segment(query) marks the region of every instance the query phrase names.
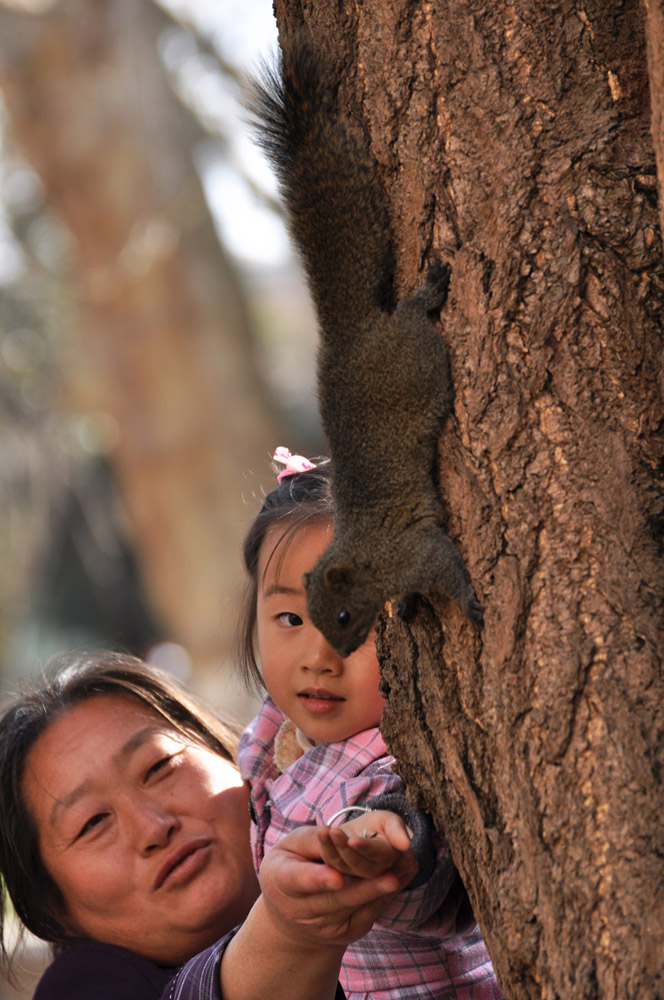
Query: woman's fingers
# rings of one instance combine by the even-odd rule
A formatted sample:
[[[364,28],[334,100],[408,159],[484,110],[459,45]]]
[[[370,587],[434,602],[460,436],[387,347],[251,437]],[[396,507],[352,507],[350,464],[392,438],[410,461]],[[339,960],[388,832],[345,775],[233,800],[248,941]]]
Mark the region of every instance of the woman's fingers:
[[[329,856],[352,871],[343,873],[320,860],[324,852],[315,827],[306,827],[293,831],[265,854],[259,875],[264,900],[272,917],[286,935],[294,940],[319,941],[326,944],[346,944],[366,934],[379,913],[396,894],[407,885],[417,870],[417,863],[411,851],[397,852],[388,844],[376,845],[371,839],[354,836],[349,840],[345,834],[333,831],[322,832],[322,839]],[[397,856],[387,870],[361,877],[347,877],[361,871],[368,872],[372,865],[385,866],[385,850]]]
[[[400,816],[393,812],[382,810],[381,813],[383,821],[382,833],[395,849],[402,851],[407,851],[410,846],[411,835],[408,830],[404,821]]]
[[[348,837],[342,828],[319,828],[318,837],[321,847],[321,856],[325,863],[348,875],[363,878],[370,878],[389,870],[396,860],[400,852],[393,847],[381,836],[366,837],[354,835]]]
[[[379,912],[400,888],[400,878],[394,874],[383,875],[376,879],[359,879],[348,881],[339,873],[305,859],[298,859],[287,852],[280,852],[277,846],[267,853],[261,867],[260,878],[264,901],[274,921],[288,937],[295,941],[320,942],[326,944],[346,944],[367,933]],[[336,887],[330,888],[333,879],[338,880]],[[326,869],[330,876],[319,876]]]
[[[410,837],[404,820],[397,814],[388,810],[369,810],[335,828],[344,830],[349,836],[353,834],[362,836],[366,839],[370,839],[376,835],[380,835],[397,850],[406,851],[410,845]]]

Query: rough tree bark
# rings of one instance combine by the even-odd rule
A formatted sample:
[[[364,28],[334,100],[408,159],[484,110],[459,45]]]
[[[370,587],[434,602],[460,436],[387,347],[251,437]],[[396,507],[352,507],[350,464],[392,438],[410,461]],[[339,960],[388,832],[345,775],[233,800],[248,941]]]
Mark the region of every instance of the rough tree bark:
[[[377,637],[388,702],[382,727],[413,797],[430,809],[447,837],[480,921],[508,998],[650,1000],[664,995],[664,837],[662,831],[663,698],[662,451],[662,262],[646,68],[644,12],[635,0],[515,0],[386,0],[314,4],[301,0],[276,0],[280,32],[306,22],[315,40],[329,52],[339,74],[341,103],[367,136],[390,203],[400,293],[413,291],[424,262],[439,256],[453,263],[452,293],[441,318],[456,387],[455,411],[441,439],[441,479],[451,525],[485,606],[485,628],[478,634],[454,607],[424,607],[411,629],[386,616]]]
[[[32,17],[0,9],[0,78],[13,136],[44,184],[48,204],[73,233],[81,317],[63,364],[64,407],[103,411],[112,417],[121,433],[111,457],[118,474],[149,593],[169,633],[187,648],[197,666],[215,668],[231,653],[234,603],[242,578],[237,537],[247,520],[246,495],[261,482],[246,483],[247,469],[265,470],[278,423],[270,409],[253,358],[254,343],[246,306],[234,270],[218,243],[190,153],[202,133],[172,93],[157,54],[158,33],[172,23],[154,4],[132,0],[60,0],[46,15]]]
[[[661,227],[664,232],[664,0],[644,0],[646,15],[646,30],[648,69],[652,110],[652,134],[656,157],[659,186],[659,206]]]

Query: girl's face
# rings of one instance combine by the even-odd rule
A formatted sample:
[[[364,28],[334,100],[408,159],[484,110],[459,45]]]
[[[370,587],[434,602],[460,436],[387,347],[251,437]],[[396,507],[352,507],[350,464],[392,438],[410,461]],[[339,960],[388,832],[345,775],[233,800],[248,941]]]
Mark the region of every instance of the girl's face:
[[[59,716],[37,740],[27,758],[23,787],[28,807],[36,824],[42,861],[64,897],[65,911],[59,918],[71,934],[123,946],[162,964],[177,965],[207,947],[245,918],[258,893],[249,848],[248,793],[234,765],[173,729],[163,719],[131,696],[100,694],[83,701]]]
[[[340,741],[379,724],[384,702],[378,689],[379,671],[372,632],[364,644],[345,660],[339,656],[309,619],[302,578],[304,573],[311,570],[330,542],[332,530],[330,523],[324,522],[304,526],[280,547],[284,529],[276,525],[268,531],[262,546],[258,567],[257,618],[257,643],[264,681],[269,694],[286,716],[315,743]]]

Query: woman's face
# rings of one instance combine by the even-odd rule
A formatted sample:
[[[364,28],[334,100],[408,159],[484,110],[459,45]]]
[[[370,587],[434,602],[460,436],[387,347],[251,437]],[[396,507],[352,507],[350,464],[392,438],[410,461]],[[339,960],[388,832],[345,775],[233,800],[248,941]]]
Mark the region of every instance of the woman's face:
[[[248,793],[233,765],[178,732],[132,696],[105,694],[91,697],[58,717],[38,739],[27,758],[24,785],[27,804],[37,826],[41,858],[66,901],[61,922],[74,935],[124,946],[162,964],[178,964],[212,943],[245,918],[258,893],[249,848]]]

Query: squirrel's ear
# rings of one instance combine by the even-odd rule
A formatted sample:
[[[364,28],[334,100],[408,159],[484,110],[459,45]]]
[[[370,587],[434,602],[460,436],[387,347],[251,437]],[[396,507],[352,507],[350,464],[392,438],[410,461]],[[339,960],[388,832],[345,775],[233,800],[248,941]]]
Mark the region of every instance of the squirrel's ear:
[[[328,569],[325,574],[325,582],[328,588],[332,590],[336,590],[353,585],[355,581],[353,571],[348,567],[333,566]]]

